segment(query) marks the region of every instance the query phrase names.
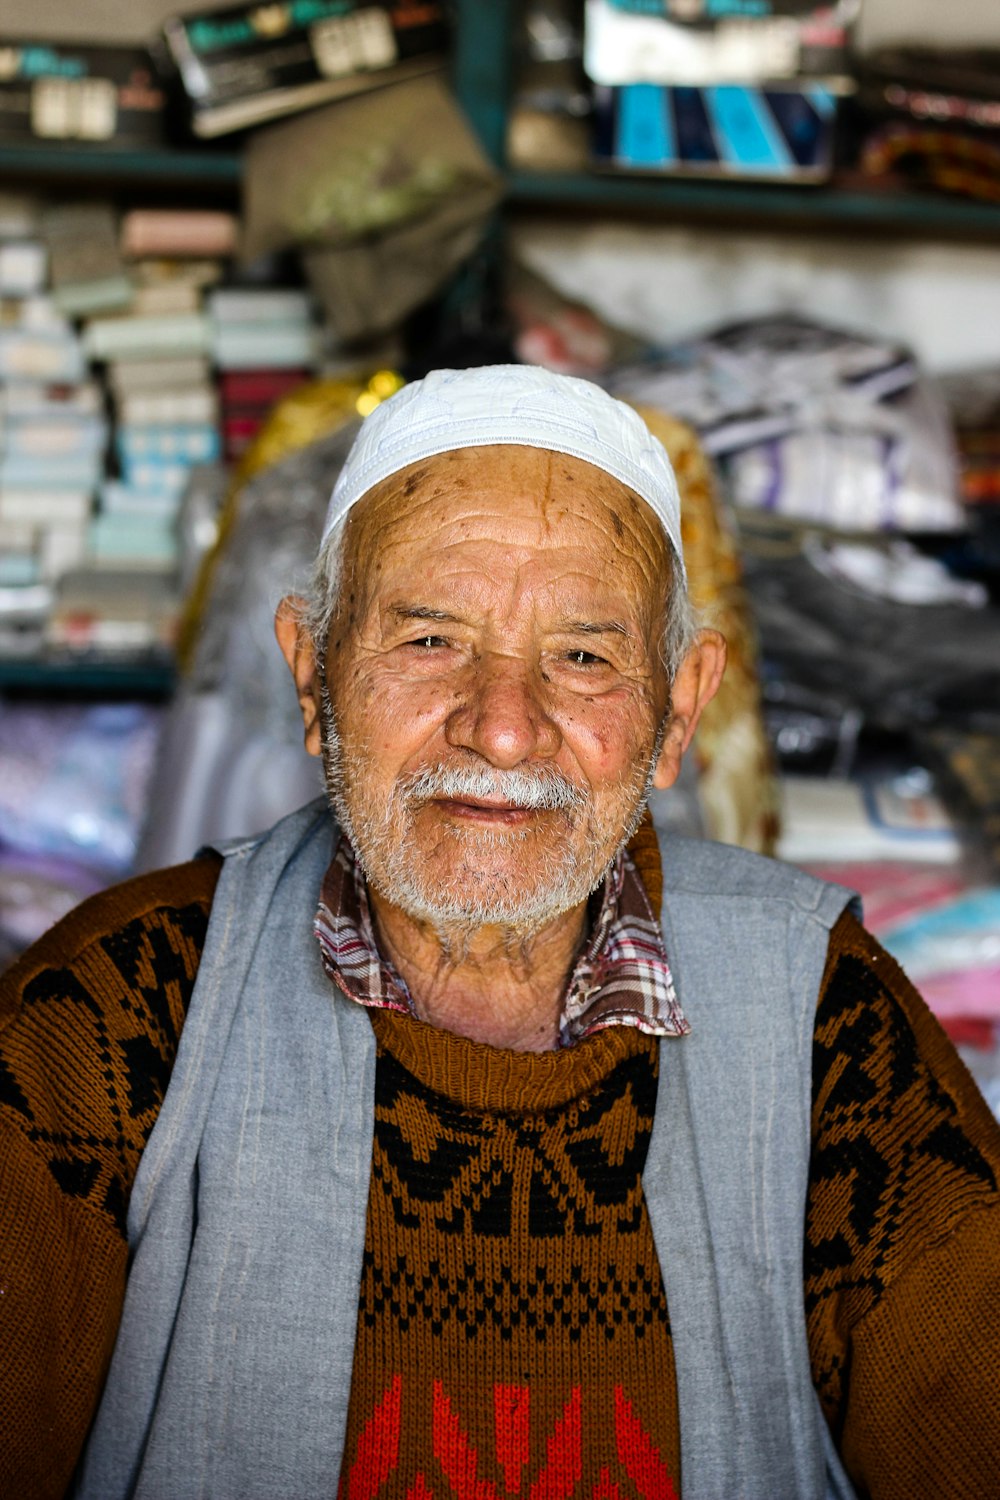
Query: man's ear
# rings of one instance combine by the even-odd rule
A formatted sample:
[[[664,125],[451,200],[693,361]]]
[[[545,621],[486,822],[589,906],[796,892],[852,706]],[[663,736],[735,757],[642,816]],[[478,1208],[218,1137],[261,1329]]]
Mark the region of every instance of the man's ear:
[[[673,785],[679,775],[682,758],[693,737],[702,712],[718,690],[726,666],[727,648],[724,637],[716,630],[706,629],[700,631],[675,676],[671,694],[670,719],[654,772],[653,785],[662,791]]]
[[[278,643],[292,674],[303,719],[305,748],[311,755],[320,756],[322,747],[321,694],[322,687],[314,643],[311,633],[303,623],[305,601],[298,596],[290,595],[283,598],[278,606],[275,617],[275,632]]]

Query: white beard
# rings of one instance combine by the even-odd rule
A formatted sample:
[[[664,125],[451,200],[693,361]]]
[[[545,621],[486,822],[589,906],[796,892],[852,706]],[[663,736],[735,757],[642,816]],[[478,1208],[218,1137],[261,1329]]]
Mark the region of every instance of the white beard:
[[[416,920],[430,924],[445,947],[454,951],[485,925],[505,929],[512,940],[524,942],[565,912],[585,902],[604,879],[617,854],[636,829],[644,811],[668,718],[664,718],[648,763],[638,765],[621,782],[612,801],[612,816],[597,817],[592,796],[551,765],[503,770],[489,765],[471,752],[455,752],[462,758],[400,778],[380,805],[373,806],[348,768],[331,701],[324,687],[321,709],[324,775],[328,798],[370,884],[383,898]],[[523,823],[509,829],[442,822],[436,855],[447,840],[447,881],[418,860],[413,837],[415,815],[433,798],[500,799],[512,806],[539,810],[564,824],[566,837],[539,838],[537,825]],[[516,859],[516,877],[509,871]]]

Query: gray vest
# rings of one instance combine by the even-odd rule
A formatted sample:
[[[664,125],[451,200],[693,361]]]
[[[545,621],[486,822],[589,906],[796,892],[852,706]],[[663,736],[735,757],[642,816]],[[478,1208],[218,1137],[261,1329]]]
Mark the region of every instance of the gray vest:
[[[374,1036],[365,1011],[340,997],[323,972],[311,922],[334,831],[326,806],[312,803],[261,837],[227,847],[198,976],[168,1093],[138,1169],[129,1209],[131,1264],[118,1345],[74,1493],[91,1500],[312,1500],[335,1496],[348,1410],[373,1130]],[[693,1034],[662,1042],[659,1094],[643,1187],[668,1295],[678,1387],[684,1500],[846,1500],[852,1493],[833,1448],[811,1384],[803,1307],[803,1223],[810,1139],[810,1061],[815,1004],[831,927],[849,899],[846,892],[740,850],[678,839],[664,843],[663,927],[672,970]]]

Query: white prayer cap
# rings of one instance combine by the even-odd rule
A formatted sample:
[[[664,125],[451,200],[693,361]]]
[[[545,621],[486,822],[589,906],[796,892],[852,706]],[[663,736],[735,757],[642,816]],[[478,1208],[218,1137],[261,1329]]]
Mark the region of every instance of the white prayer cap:
[[[461,370],[438,369],[399,390],[367,416],[339,475],[328,508],[322,540],[374,485],[418,461],[452,450],[489,445],[522,445],[563,453],[584,460],[622,481],[648,504],[659,519],[683,569],[678,485],[665,450],[635,411],[591,382],[532,366],[500,365]]]

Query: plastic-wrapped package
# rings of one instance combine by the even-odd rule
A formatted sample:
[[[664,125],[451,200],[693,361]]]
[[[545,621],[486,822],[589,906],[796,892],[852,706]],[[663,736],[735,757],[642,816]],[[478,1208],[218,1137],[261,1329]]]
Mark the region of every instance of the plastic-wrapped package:
[[[961,1052],[995,1114],[1000,1118],[1000,885],[980,884],[960,864],[947,867],[879,861],[809,864],[812,872],[857,890],[862,896],[866,924],[899,962]]]
[[[996,202],[1000,194],[1000,145],[996,134],[1000,121],[1000,50],[981,47],[893,45],[871,50],[858,62],[858,91],[853,112],[857,140],[854,150],[862,173],[885,180],[892,190],[902,181],[918,189],[927,188]]]
[[[898,345],[837,330],[795,317],[775,317],[731,325],[623,368],[611,380],[613,391],[664,410],[694,425],[708,451],[721,462],[736,506],[851,532],[963,530],[967,522],[959,500],[956,463],[950,420],[940,392],[920,376],[910,353]]]
[[[957,486],[950,431],[944,410],[927,385],[918,383],[892,400],[873,403],[835,400],[804,414],[801,428],[732,454],[726,462],[733,502],[737,507],[771,512],[845,531],[947,531],[963,529],[967,521],[956,499]]]
[[[897,539],[886,545],[823,540],[808,535],[803,544],[803,551],[813,565],[828,577],[841,580],[865,594],[906,605],[959,604],[974,608],[985,607],[989,601],[989,592],[983,583],[957,577],[938,559],[919,552],[911,543]]]
[[[651,5],[648,0],[586,0],[585,65],[588,76],[598,83],[611,84],[640,81],[679,84],[708,84],[762,82],[801,76],[827,77],[844,72],[849,66],[847,51],[851,27],[860,11],[860,0],[837,0],[827,5],[801,0],[788,4],[746,6],[706,5],[695,0]]]
[[[921,767],[897,772],[865,775],[859,778],[787,776],[782,783],[782,835],[777,849],[780,856],[797,864],[821,858],[842,861],[888,860],[904,864],[909,861],[956,865],[963,854],[959,834],[942,803],[934,794],[933,783]]]
[[[0,847],[0,969],[87,896],[101,889],[106,883],[106,876],[91,867],[69,861],[29,855],[15,849]]]
[[[1000,886],[969,889],[887,928],[881,939],[906,970],[965,1057],[994,1112],[1000,1117]]]
[[[25,854],[74,860],[113,877],[126,873],[134,859],[162,713],[155,705],[133,703],[45,704],[5,702],[0,710],[0,843]]]
[[[994,603],[980,608],[954,602],[908,604],[877,596],[818,566],[801,548],[801,536],[741,525],[744,569],[768,669],[765,696],[807,705],[814,716],[827,713],[834,722],[849,710],[856,711],[865,726],[908,733],[942,725],[979,725],[995,734],[1000,727],[1000,659],[997,648],[1000,612]]]
[[[392,329],[440,288],[478,246],[500,194],[499,177],[443,83],[434,76],[398,81],[381,90],[308,111],[253,132],[244,155],[244,254],[249,258],[294,246],[300,247],[306,276],[340,340],[352,343]]]
[[[28,701],[0,703],[0,967],[83,899],[130,872],[137,849],[163,710],[149,704],[52,704]]]

